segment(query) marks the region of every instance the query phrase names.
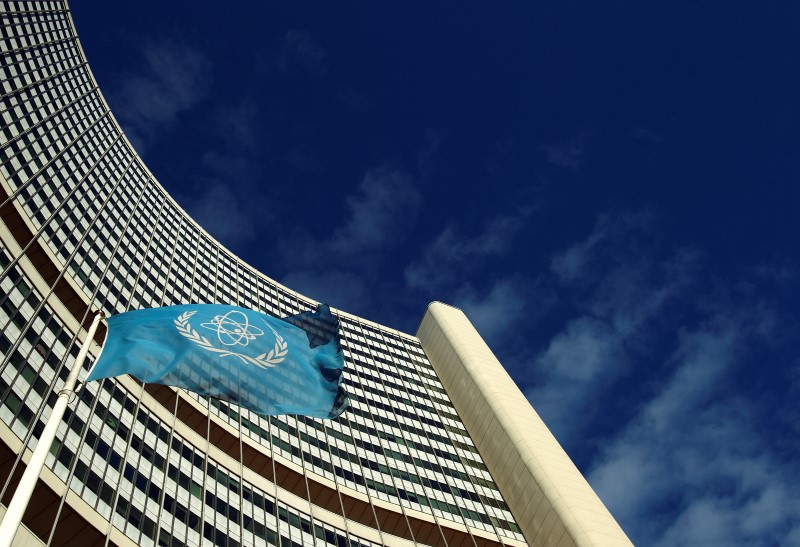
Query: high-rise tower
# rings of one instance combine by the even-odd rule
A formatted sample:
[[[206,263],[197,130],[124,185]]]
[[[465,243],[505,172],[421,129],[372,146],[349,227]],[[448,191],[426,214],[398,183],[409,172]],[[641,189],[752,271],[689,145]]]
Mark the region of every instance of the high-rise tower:
[[[442,304],[431,304],[415,337],[339,311],[347,367],[344,379],[353,405],[339,420],[324,421],[288,416],[269,418],[167,387],[141,384],[127,376],[81,386],[64,419],[18,537],[36,544],[199,545],[412,545],[621,545],[629,541],[461,312]],[[3,503],[7,503],[47,418],[95,309],[110,315],[132,309],[192,302],[232,303],[281,316],[312,308],[316,304],[254,270],[212,239],[167,194],[132,149],[106,105],[82,53],[65,1],[21,1],[0,3],[0,78],[0,478]]]

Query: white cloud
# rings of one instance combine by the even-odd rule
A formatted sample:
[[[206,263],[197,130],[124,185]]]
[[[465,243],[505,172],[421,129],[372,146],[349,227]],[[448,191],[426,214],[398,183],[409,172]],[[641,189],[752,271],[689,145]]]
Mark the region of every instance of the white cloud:
[[[551,145],[543,146],[542,149],[550,162],[558,166],[577,170],[580,166],[582,161],[584,149],[582,144],[572,142],[555,145]]]
[[[439,153],[440,148],[444,139],[443,135],[439,132],[429,129],[425,133],[425,139],[423,144],[417,153],[417,164],[421,179],[425,180],[429,180],[436,165],[436,159]]]
[[[800,500],[790,487],[798,471],[796,464],[777,458],[771,454],[753,420],[751,402],[730,391],[728,381],[750,345],[771,328],[772,320],[769,314],[755,313],[749,306],[714,314],[694,330],[685,332],[668,363],[673,370],[661,388],[644,404],[639,412],[594,463],[589,480],[629,533],[642,544],[669,547],[683,545],[786,545],[800,537]]]
[[[115,104],[114,110],[119,116],[127,134],[140,146],[147,146],[156,136],[157,132],[171,126],[179,114],[196,106],[208,92],[211,80],[211,63],[201,51],[187,45],[168,42],[151,42],[144,46],[142,51],[144,66],[140,72],[123,75],[109,97]]]
[[[682,297],[683,292],[691,283],[696,255],[687,251],[678,251],[664,259],[656,259],[651,248],[650,217],[643,214],[603,215],[585,239],[553,257],[551,264],[556,284],[568,288],[568,294],[575,295],[575,313],[551,339],[530,365],[531,384],[525,391],[528,398],[562,443],[569,446],[577,441],[591,425],[605,394],[629,373],[634,362],[650,351],[647,345],[654,324],[671,304]]]
[[[317,76],[323,76],[328,71],[327,52],[308,32],[296,29],[289,29],[283,37],[279,51],[272,61],[273,67],[283,72],[290,69],[293,65],[299,66],[308,72]]]
[[[215,109],[211,117],[213,123],[216,127],[217,134],[222,136],[225,148],[241,150],[252,153],[257,151],[257,147],[259,143],[259,106],[250,101],[245,100],[237,104],[221,105]]]
[[[392,246],[402,238],[415,219],[421,200],[421,196],[414,186],[410,177],[399,171],[386,168],[368,170],[356,193],[348,197],[346,201],[350,213],[348,221],[335,232],[329,244],[333,251],[346,254],[355,254]]]
[[[577,171],[583,162],[585,149],[587,142],[594,132],[590,130],[582,130],[572,136],[567,141],[542,146],[541,148],[549,162],[557,166],[566,168]]]
[[[623,337],[607,322],[597,318],[581,317],[568,323],[564,330],[555,336],[548,346],[536,359],[534,365],[536,380],[534,385],[526,390],[527,398],[564,445],[568,444],[580,436],[581,431],[590,425],[586,417],[600,398],[603,389],[618,379],[630,362],[623,348]]]
[[[234,188],[241,185],[241,181],[247,181],[246,176],[249,172],[252,166],[250,160],[246,157],[224,153],[217,150],[208,150],[202,156],[200,162],[205,173],[222,178],[223,176],[227,175],[231,181],[228,185]],[[238,185],[234,181],[240,182]]]
[[[257,107],[245,102],[232,105],[221,105],[209,114],[209,127],[212,135],[221,136],[223,140],[209,143],[210,148],[203,153],[197,165],[196,174],[185,174],[182,178],[192,182],[190,188],[174,195],[191,216],[213,236],[236,252],[236,248],[255,239],[257,233],[262,232],[274,219],[273,207],[269,204],[269,197],[259,185],[261,165],[256,160],[258,127],[253,123]]]
[[[312,172],[319,171],[321,167],[319,156],[315,150],[309,146],[305,145],[297,145],[288,150],[286,161],[298,172]]]
[[[483,266],[487,258],[503,254],[511,248],[515,235],[524,225],[531,212],[529,207],[515,214],[500,216],[488,220],[480,233],[471,237],[463,236],[454,225],[447,226],[440,234],[425,250],[421,258],[407,266],[404,272],[405,281],[408,287],[426,290],[431,293],[440,292],[443,287],[454,282],[460,285],[464,280],[460,278],[459,274],[473,269],[477,266]]]
[[[281,266],[285,269],[280,281],[302,293],[342,307],[352,313],[365,312],[382,306],[374,302],[368,307],[368,298],[374,297],[377,285],[383,282],[382,273],[379,269],[381,258],[406,237],[416,217],[421,198],[410,176],[400,171],[384,167],[368,170],[358,188],[344,200],[348,213],[340,224],[331,226],[328,234],[318,237],[308,232],[303,225],[297,224],[294,233],[283,235],[278,242]]]
[[[618,255],[620,262],[638,258],[631,252],[630,245],[640,245],[641,235],[649,232],[655,220],[652,214],[645,212],[627,213],[618,214],[603,214],[597,220],[591,234],[584,240],[571,246],[563,251],[552,256],[550,265],[553,273],[563,282],[574,282],[586,277],[593,277],[599,260],[606,258],[611,254]]]
[[[635,139],[651,142],[655,144],[661,144],[665,142],[665,138],[661,135],[650,129],[646,127],[639,127],[634,130],[633,134]]]
[[[584,241],[572,246],[551,258],[551,270],[559,277],[563,280],[568,281],[573,280],[584,274],[587,267],[587,263],[595,246],[604,238],[606,237],[602,230],[597,229],[601,227],[596,227],[594,232]]]
[[[368,112],[373,106],[373,102],[363,91],[353,88],[346,88],[338,94],[337,98],[348,110],[359,112]]]
[[[675,357],[681,365],[659,396],[650,402],[644,412],[649,427],[655,433],[663,432],[676,423],[677,419],[682,418],[686,408],[701,407],[705,401],[713,392],[708,388],[719,379],[724,371],[735,360],[735,352],[742,336],[741,325],[710,325],[698,331],[683,335]]]
[[[369,302],[369,293],[366,280],[352,272],[340,270],[317,271],[305,270],[290,273],[281,279],[282,283],[296,291],[309,297],[327,303],[332,306],[353,313],[365,312],[374,307],[374,303]]]
[[[726,282],[706,277],[703,254],[685,249],[665,249],[659,243],[654,216],[645,213],[601,216],[590,235],[551,258],[553,281],[571,295],[574,312],[535,359],[531,369],[535,380],[526,395],[564,445],[580,444],[589,463],[588,480],[635,543],[663,547],[690,545],[788,545],[800,538],[800,499],[789,486],[800,471],[797,464],[772,448],[776,445],[763,433],[760,401],[738,383],[746,363],[749,373],[769,367],[769,362],[754,367],[752,360],[763,358],[758,349],[775,343],[781,322],[745,281]],[[607,411],[617,403],[611,397],[624,399],[626,411]],[[599,442],[600,450],[596,455],[588,448],[609,431],[611,436]],[[628,421],[610,425],[607,418],[619,415]]]
[[[480,291],[469,285],[462,286],[455,294],[452,304],[464,312],[484,339],[488,342],[499,342],[515,331],[519,320],[528,311],[526,288],[521,281],[509,278],[505,278],[494,282],[487,291]]]
[[[255,224],[250,209],[250,204],[242,199],[241,195],[234,192],[229,185],[211,182],[200,190],[198,194],[183,199],[184,205],[189,214],[206,230],[225,245],[232,246],[253,239],[256,232]]]

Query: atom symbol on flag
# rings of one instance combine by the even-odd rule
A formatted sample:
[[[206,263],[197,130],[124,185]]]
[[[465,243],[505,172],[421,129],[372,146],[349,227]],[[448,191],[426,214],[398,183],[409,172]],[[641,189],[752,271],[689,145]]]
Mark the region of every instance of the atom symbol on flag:
[[[257,337],[263,335],[264,331],[254,326],[250,325],[247,315],[240,311],[233,310],[223,315],[217,315],[209,322],[203,323],[199,326],[210,330],[215,331],[220,342],[226,346],[233,346],[237,345],[246,346]]]

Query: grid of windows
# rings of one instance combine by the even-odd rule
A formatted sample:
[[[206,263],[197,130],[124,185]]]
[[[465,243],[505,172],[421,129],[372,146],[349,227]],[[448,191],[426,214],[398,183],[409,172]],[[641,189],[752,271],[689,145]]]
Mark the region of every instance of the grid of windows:
[[[280,286],[244,264],[204,233],[175,205],[141,163],[109,113],[82,56],[65,5],[60,2],[2,2],[1,10],[2,77],[0,151],[0,171],[16,205],[31,222],[33,235],[23,248],[23,255],[36,244],[46,248],[61,271],[45,295],[34,290],[14,256],[0,248],[0,419],[21,439],[35,442],[66,374],[65,357],[78,353],[75,337],[49,305],[59,279],[68,275],[94,307],[110,315],[132,309],[191,302],[215,302],[241,305],[282,317],[315,307],[314,303]],[[208,412],[208,419],[227,423],[254,444],[262,445],[301,468],[306,481],[321,477],[336,484],[337,492],[351,490],[394,505],[407,520],[410,510],[429,515],[439,527],[454,522],[499,538],[523,540],[516,523],[416,339],[343,315],[342,338],[347,363],[344,380],[353,405],[338,421],[323,421],[291,416],[268,418],[221,403],[185,394]],[[189,443],[141,403],[142,393],[130,393],[118,380],[109,380],[82,387],[77,407],[66,415],[47,465],[115,526],[139,544],[198,545],[205,539],[217,544],[276,544],[279,537],[291,543],[364,544],[370,543],[314,519],[312,504],[301,510],[276,503],[276,494],[242,480],[242,469],[228,469],[208,456],[207,446]]]
[[[57,475],[97,511],[140,545],[154,544],[157,533],[169,545],[199,545],[201,536],[220,545],[257,544],[257,537],[276,545],[278,535],[290,545],[313,543],[311,529],[318,540],[333,545],[344,543],[370,545],[369,541],[349,536],[342,531],[312,520],[309,515],[275,501],[274,495],[246,482],[171,431],[171,427],[141,405],[138,398],[115,381],[103,381],[97,386],[83,385],[74,408],[67,411],[47,463]],[[67,375],[62,358],[69,353],[73,359],[77,354],[77,344],[49,307],[12,266],[2,281],[3,299],[0,305],[0,351],[7,357],[0,378],[0,417],[19,438],[35,440],[42,432],[46,418]],[[0,263],[7,267],[11,259],[3,252]]]

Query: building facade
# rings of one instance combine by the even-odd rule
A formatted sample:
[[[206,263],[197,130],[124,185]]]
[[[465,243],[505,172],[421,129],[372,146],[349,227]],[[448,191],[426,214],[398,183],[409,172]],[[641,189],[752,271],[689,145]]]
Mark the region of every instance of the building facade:
[[[460,311],[433,303],[414,337],[339,311],[346,362],[345,383],[352,405],[337,421],[290,416],[266,417],[169,387],[141,384],[128,376],[80,385],[58,432],[17,541],[26,545],[527,545],[621,545],[627,538]],[[0,502],[7,505],[96,310],[109,315],[128,310],[185,303],[232,303],[281,317],[314,308],[317,304],[254,270],[214,240],[173,201],[140,160],[113,117],[89,69],[65,1],[0,2],[0,117]],[[89,355],[96,358],[105,333],[101,327]]]

